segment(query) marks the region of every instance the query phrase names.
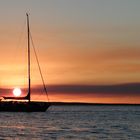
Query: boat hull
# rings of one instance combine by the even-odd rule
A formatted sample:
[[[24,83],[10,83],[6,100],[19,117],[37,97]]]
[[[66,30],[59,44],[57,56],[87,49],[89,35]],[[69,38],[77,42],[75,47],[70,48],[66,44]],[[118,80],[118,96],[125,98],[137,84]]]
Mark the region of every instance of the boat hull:
[[[49,108],[50,104],[51,103],[45,102],[40,102],[34,101],[28,102],[12,101],[1,101],[0,104],[0,111],[3,112],[1,111],[6,112],[44,112]]]

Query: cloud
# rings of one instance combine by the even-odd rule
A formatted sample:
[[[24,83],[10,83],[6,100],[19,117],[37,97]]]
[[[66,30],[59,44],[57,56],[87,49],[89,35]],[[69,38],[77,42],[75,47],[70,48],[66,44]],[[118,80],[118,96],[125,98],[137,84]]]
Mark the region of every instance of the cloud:
[[[51,85],[47,86],[47,90],[49,94],[54,94],[52,93],[61,94],[68,94],[72,95],[73,94],[82,95],[86,94],[85,95],[91,94],[89,95],[95,94],[101,96],[117,96],[125,96],[129,95],[134,96],[140,96],[140,83],[130,83],[128,84],[109,85]],[[38,85],[38,86],[33,87],[32,92],[32,93],[37,94],[37,93],[41,93],[42,90],[43,92],[43,86]],[[0,91],[1,94],[5,93],[7,94],[12,93],[12,89],[1,88]],[[22,89],[23,93],[26,93],[27,91],[27,89]]]
[[[103,93],[112,93],[110,94],[116,93],[127,94],[131,93],[136,94],[140,94],[140,84],[138,83],[129,83],[131,84],[127,84],[111,85],[64,85],[52,86],[48,86],[48,91],[53,92],[69,93],[100,93],[98,94]]]

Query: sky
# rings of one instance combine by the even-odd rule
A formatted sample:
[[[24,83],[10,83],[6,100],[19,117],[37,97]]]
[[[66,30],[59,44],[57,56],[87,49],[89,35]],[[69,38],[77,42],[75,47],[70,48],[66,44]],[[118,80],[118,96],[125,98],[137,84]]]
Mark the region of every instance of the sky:
[[[140,92],[134,92],[128,93],[127,89],[131,88],[132,86],[136,84],[136,90],[139,90],[140,76],[140,43],[139,39],[140,35],[140,8],[139,10],[140,1],[136,0],[66,0],[23,0],[25,1],[17,0],[0,0],[0,19],[1,23],[0,30],[0,88],[10,88],[27,86],[27,45],[26,22],[26,12],[28,12],[30,16],[30,27],[35,46],[36,46],[38,56],[46,84],[53,88],[59,86],[65,89],[63,92],[56,89],[54,94],[50,88],[50,98],[54,101],[103,102],[107,102],[116,103],[121,102],[136,103],[140,103]],[[36,64],[35,65],[34,56],[32,56],[32,69],[31,73],[33,85],[40,85],[41,81]],[[104,92],[102,90],[103,86],[109,87],[128,84],[122,88],[120,86],[121,91],[115,92],[116,88],[110,93]],[[87,86],[100,87],[98,93],[94,88],[88,90]],[[77,94],[75,87],[75,85],[79,90]],[[64,88],[66,84],[69,88]],[[83,92],[83,88],[80,87],[84,87],[84,94]]]

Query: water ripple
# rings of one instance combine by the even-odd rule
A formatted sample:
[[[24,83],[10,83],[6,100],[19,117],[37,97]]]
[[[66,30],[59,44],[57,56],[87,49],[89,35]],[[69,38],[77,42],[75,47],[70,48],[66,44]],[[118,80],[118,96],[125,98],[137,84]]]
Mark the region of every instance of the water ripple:
[[[98,140],[118,140],[122,139],[123,140],[127,139],[138,140],[140,139],[140,108],[132,106],[126,107],[128,106],[51,106],[47,112],[43,113],[0,113],[0,139],[35,139],[60,140]]]

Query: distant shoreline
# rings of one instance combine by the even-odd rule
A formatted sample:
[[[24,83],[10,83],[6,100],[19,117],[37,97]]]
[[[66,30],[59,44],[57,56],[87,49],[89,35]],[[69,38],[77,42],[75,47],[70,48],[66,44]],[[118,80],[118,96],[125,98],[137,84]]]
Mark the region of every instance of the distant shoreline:
[[[140,106],[140,104],[133,104],[129,103],[131,104],[127,103],[128,104],[124,103],[85,103],[71,102],[50,102],[51,105],[89,105],[102,106]]]

